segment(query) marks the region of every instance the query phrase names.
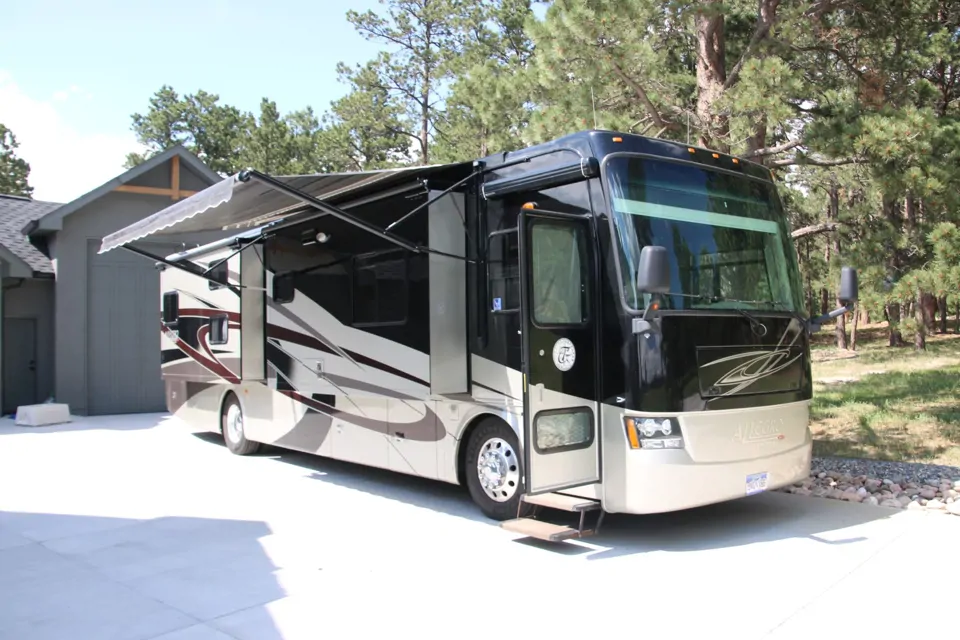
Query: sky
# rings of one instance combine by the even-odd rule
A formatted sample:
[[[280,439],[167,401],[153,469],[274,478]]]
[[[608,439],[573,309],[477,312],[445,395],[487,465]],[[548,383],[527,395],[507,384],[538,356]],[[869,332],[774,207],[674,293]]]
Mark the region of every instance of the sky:
[[[270,2],[243,0],[83,0],[6,0],[2,11],[3,36],[0,40],[0,121],[13,131],[20,144],[17,154],[31,164],[30,180],[35,199],[67,203],[122,173],[126,154],[140,149],[131,130],[131,114],[147,112],[149,97],[165,83],[182,95],[202,89],[219,95],[223,102],[258,114],[261,97],[273,98],[283,113],[310,106],[320,114],[347,89],[336,77],[336,63],[360,64],[375,56],[381,45],[364,39],[346,19],[347,8],[362,11],[382,7],[377,0],[274,0]]]

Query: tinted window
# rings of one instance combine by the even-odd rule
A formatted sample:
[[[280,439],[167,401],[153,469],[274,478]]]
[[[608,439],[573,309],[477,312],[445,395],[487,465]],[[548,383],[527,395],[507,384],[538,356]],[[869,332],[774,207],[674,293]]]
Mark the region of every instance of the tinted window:
[[[532,292],[531,309],[534,321],[540,325],[563,325],[580,324],[586,320],[586,281],[585,241],[581,227],[558,223],[537,221],[531,227],[531,258]]]

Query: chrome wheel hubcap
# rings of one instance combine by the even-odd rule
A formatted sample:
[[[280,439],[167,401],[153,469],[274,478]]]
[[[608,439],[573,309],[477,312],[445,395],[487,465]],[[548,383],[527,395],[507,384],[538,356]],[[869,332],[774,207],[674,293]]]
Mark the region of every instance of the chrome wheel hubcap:
[[[243,431],[243,419],[241,410],[236,404],[232,404],[228,409],[226,417],[226,428],[228,432],[228,437],[234,442],[239,442],[242,437]]]
[[[498,502],[504,502],[510,500],[516,492],[520,482],[519,461],[515,452],[508,442],[500,438],[491,438],[481,447],[477,463],[478,479],[487,496]]]

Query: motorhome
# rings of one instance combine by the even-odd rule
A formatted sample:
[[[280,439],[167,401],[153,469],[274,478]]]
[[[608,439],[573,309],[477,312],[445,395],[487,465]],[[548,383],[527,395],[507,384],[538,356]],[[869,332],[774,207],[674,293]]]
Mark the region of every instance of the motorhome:
[[[810,335],[826,320],[847,312],[857,297],[856,271],[843,268],[836,312],[807,318],[789,224],[770,169],[741,158],[683,144],[613,131],[588,130],[535,146],[460,163],[331,174],[277,176],[246,169],[102,240],[101,253],[122,247],[155,261],[160,271],[160,365],[170,412],[197,428],[220,432],[230,452],[249,455],[265,444],[463,485],[482,512],[511,531],[555,541],[596,533],[605,513],[650,514],[733,500],[787,485],[807,476],[810,466]],[[164,238],[217,231],[225,238],[171,254],[149,250]],[[579,513],[579,524],[553,521],[558,510]]]

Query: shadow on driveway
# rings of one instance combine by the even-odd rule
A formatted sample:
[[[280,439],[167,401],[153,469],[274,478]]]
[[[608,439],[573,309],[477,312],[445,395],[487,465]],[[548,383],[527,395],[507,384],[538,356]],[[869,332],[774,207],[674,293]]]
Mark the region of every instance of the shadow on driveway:
[[[885,519],[900,512],[885,508],[773,492],[718,504],[670,513],[644,515],[606,514],[600,533],[582,540],[590,545],[546,543],[532,538],[517,538],[518,543],[565,555],[590,554],[588,559],[595,561],[655,551],[682,552],[732,548],[758,543],[790,539],[806,539],[831,546],[856,544],[865,540],[862,536],[844,537],[826,536],[822,534]],[[463,487],[381,469],[265,446],[258,455],[310,470],[312,479],[496,527],[497,523],[485,517],[474,504]],[[547,512],[545,516],[552,521],[576,524],[576,515],[559,512]],[[219,434],[195,433],[197,437],[216,446],[223,446]],[[587,526],[591,526],[593,514],[588,514]]]

